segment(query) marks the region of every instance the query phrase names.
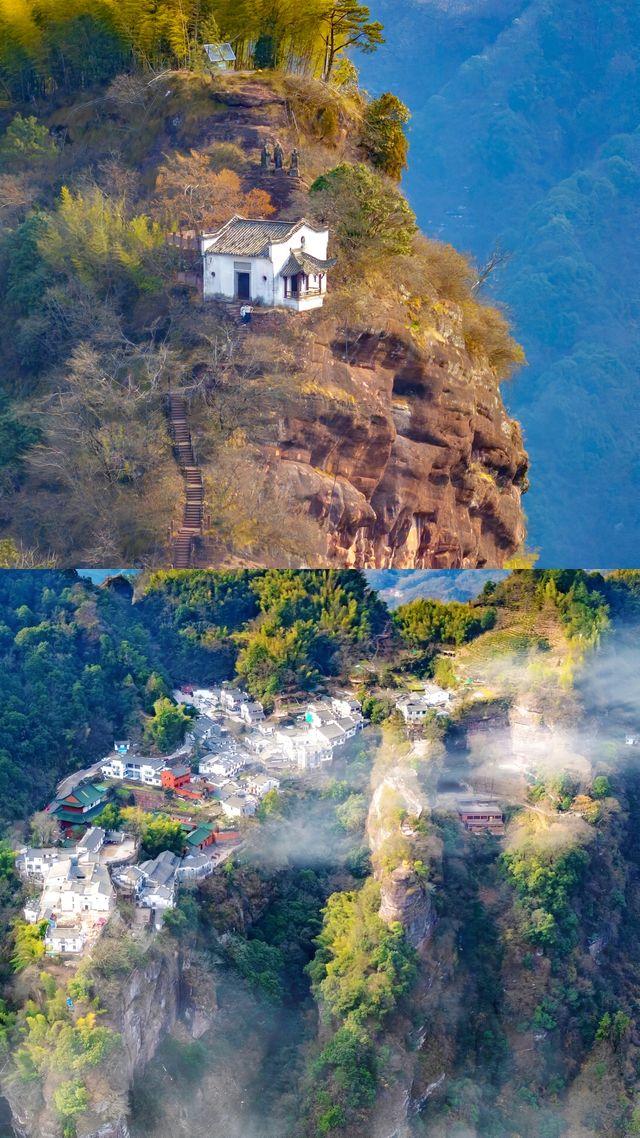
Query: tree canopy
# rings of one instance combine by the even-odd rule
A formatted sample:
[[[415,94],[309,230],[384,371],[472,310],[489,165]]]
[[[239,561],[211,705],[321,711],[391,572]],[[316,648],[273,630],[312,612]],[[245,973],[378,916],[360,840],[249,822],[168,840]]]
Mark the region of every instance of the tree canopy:
[[[350,48],[370,53],[383,42],[381,23],[371,20],[368,7],[353,0],[160,0],[75,0],[63,4],[50,0],[44,5],[32,0],[17,5],[6,0],[0,8],[0,76],[14,100],[23,100],[44,95],[53,88],[69,91],[109,80],[127,67],[156,68],[202,68],[205,61],[203,43],[232,40],[239,65],[295,70],[330,79],[337,63]]]

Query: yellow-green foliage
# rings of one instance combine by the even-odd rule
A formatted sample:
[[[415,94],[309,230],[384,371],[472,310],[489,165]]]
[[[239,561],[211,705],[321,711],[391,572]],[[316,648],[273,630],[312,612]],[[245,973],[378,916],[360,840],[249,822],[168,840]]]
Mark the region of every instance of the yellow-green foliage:
[[[415,976],[414,953],[405,940],[401,925],[397,924],[387,927],[379,917],[380,891],[378,884],[370,877],[359,892],[334,893],[329,899],[324,912],[323,930],[317,940],[318,952],[309,966],[309,971],[316,994],[331,1015],[354,1027],[369,1022],[377,1025],[392,1010]]]
[[[433,677],[435,681],[439,686],[447,689],[454,688],[457,682],[454,666],[452,660],[446,657],[438,657],[434,663]]]
[[[79,1074],[102,1063],[109,1056],[120,1038],[113,1030],[97,1023],[97,1015],[101,1013],[95,1002],[83,1015],[78,1015],[66,1005],[67,996],[72,989],[58,989],[52,975],[43,972],[40,977],[41,991],[38,1001],[29,1001],[18,1017],[13,1033],[15,1069],[21,1081],[33,1081],[45,1075],[48,1071],[73,1072]]]
[[[75,1119],[88,1108],[90,1101],[88,1092],[81,1079],[63,1081],[53,1094],[54,1106],[63,1125],[65,1138],[69,1138],[76,1133]]]
[[[13,927],[13,935],[14,949],[12,957],[12,964],[15,971],[20,971],[44,955],[44,936],[47,925],[47,921],[42,921],[36,924],[29,924],[21,920],[15,920]]]
[[[144,68],[167,66],[182,68],[206,67],[202,44],[231,39],[240,66],[299,70],[328,79],[347,46],[370,51],[382,42],[381,25],[370,21],[367,7],[347,0],[158,0],[7,0],[0,0],[0,74],[5,80],[4,87],[17,97],[47,89],[78,87],[113,77],[132,57]]]
[[[524,350],[511,336],[508,322],[502,313],[495,308],[480,304],[473,299],[467,299],[462,305],[463,319],[463,333],[466,346],[471,354],[485,356],[496,373],[502,379],[510,377],[515,370],[526,363]]]
[[[482,303],[476,294],[478,274],[473,265],[450,245],[420,237],[416,240],[411,266],[406,266],[406,283],[412,298],[414,312],[420,312],[420,325],[429,322],[429,311],[448,312],[447,305],[454,305],[461,318],[461,330],[467,349],[471,355],[487,359],[499,378],[505,378],[525,362],[524,352],[512,337],[507,320],[499,311]]]
[[[130,278],[140,289],[147,290],[156,286],[155,278],[149,270],[150,256],[163,244],[164,238],[159,225],[143,215],[127,218],[124,202],[110,199],[96,187],[84,194],[63,187],[57,212],[49,217],[46,228],[38,243],[41,256],[54,271],[77,276],[82,282],[103,292],[109,292],[119,278]]]

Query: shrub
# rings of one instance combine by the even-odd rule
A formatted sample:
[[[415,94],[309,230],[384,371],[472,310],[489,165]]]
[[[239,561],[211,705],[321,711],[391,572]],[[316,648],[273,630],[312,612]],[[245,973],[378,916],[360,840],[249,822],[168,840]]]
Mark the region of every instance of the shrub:
[[[309,190],[319,213],[327,218],[333,226],[336,238],[345,256],[356,253],[363,254],[372,260],[379,255],[410,254],[417,229],[415,215],[400,192],[363,164],[344,163],[316,179]]]
[[[54,1093],[53,1099],[55,1108],[63,1124],[65,1137],[75,1135],[76,1130],[75,1121],[78,1115],[82,1114],[89,1107],[89,1096],[86,1088],[80,1079],[66,1081],[61,1084]]]
[[[386,92],[369,104],[365,113],[362,140],[362,144],[370,162],[376,167],[396,181],[400,181],[403,171],[407,166],[408,143],[403,128],[409,122],[410,114],[409,110],[396,95]]]
[[[594,779],[591,789],[591,797],[597,799],[602,799],[608,797],[611,792],[611,785],[609,779],[605,776],[599,776]]]

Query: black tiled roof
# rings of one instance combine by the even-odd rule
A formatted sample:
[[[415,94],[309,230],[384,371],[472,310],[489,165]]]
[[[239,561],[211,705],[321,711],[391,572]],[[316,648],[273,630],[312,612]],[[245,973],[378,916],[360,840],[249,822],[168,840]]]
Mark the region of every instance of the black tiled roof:
[[[292,250],[287,261],[281,270],[280,275],[284,277],[291,277],[303,273],[308,275],[312,273],[325,272],[336,264],[336,259],[323,260],[312,256],[301,249]]]
[[[294,234],[304,223],[313,229],[317,228],[302,219],[295,222],[285,221],[274,221],[255,219],[246,219],[236,215],[216,233],[203,235],[204,240],[215,238],[205,251],[217,253],[252,256],[267,256],[269,243],[283,241]]]

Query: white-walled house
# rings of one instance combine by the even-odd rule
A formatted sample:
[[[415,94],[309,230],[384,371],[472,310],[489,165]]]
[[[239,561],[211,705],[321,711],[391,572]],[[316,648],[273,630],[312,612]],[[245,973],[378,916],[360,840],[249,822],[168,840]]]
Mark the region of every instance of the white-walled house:
[[[426,682],[424,690],[423,699],[432,707],[441,707],[446,706],[452,701],[452,693],[445,689],[434,683]]]
[[[28,847],[21,850],[16,857],[15,866],[18,873],[25,878],[35,878],[43,880],[49,867],[60,859],[63,855],[61,849],[57,847],[38,848]]]
[[[337,695],[331,698],[331,705],[334,712],[340,717],[357,716],[361,714],[362,706],[360,701],[348,695]]]
[[[176,870],[180,864],[180,857],[165,849],[153,859],[141,862],[138,868],[144,876],[144,883],[142,888],[136,892],[136,904],[141,907],[162,910],[173,907],[175,899]]]
[[[176,879],[177,883],[198,880],[205,878],[213,873],[215,865],[210,855],[199,852],[187,855],[176,869]]]
[[[345,744],[347,740],[347,732],[336,722],[324,723],[321,727],[311,727],[309,733],[314,742],[321,746],[324,744],[329,748],[329,752],[325,761],[330,761],[332,757],[331,752],[333,748],[339,747]]]
[[[86,942],[86,936],[81,926],[76,923],[64,922],[59,926],[50,924],[44,936],[45,952],[49,955],[58,955],[77,954],[82,952]]]
[[[84,860],[73,853],[70,857],[64,857],[49,867],[45,877],[43,891],[40,901],[40,919],[50,912],[69,914],[108,914],[114,906],[114,897],[109,874],[106,868],[87,855]]]
[[[218,231],[200,236],[200,247],[203,263],[203,295],[205,299],[226,299],[303,311],[322,307],[327,285],[327,272],[336,262],[327,258],[329,231],[325,228],[317,227],[302,219],[296,222],[253,219],[246,219],[236,215]]]
[[[250,793],[259,799],[261,799],[272,790],[277,790],[280,785],[280,781],[270,775],[261,773],[249,778],[246,783],[247,789]]]
[[[225,816],[233,818],[247,817],[255,814],[257,806],[256,798],[251,795],[246,795],[239,793],[226,798],[221,799],[221,806]]]
[[[89,855],[94,854],[98,854],[105,844],[106,836],[105,830],[97,826],[93,826],[86,830],[83,836],[77,844],[76,850],[79,855],[85,853]]]
[[[166,763],[163,759],[147,758],[136,755],[130,754],[125,758],[114,756],[110,757],[102,766],[102,776],[120,780],[126,779],[132,781],[141,782],[146,785],[158,787],[162,786],[160,772],[166,767]]]
[[[255,724],[264,719],[264,711],[262,703],[258,701],[244,702],[240,708],[240,717],[246,724],[251,725]]]
[[[140,781],[145,785],[160,787],[162,786],[161,773],[167,766],[166,762],[161,759],[146,759],[140,761]]]
[[[120,779],[124,779],[126,774],[126,760],[116,756],[112,756],[102,765],[102,775],[105,777]]]
[[[40,898],[31,898],[25,905],[23,911],[24,918],[27,923],[34,924],[38,922],[40,918]]]
[[[235,752],[218,755],[214,754],[204,756],[199,765],[200,774],[214,775],[220,778],[227,778],[232,777],[247,766],[248,756],[240,752]]]
[[[281,727],[275,733],[276,742],[282,751],[286,759],[295,764],[301,770],[313,769],[319,766],[322,762],[330,761],[332,754],[331,747],[326,738],[313,734],[313,729],[307,727],[301,730],[293,727]]]
[[[221,689],[220,698],[220,703],[227,711],[239,711],[243,703],[250,701],[249,693],[237,688],[230,687]]]

